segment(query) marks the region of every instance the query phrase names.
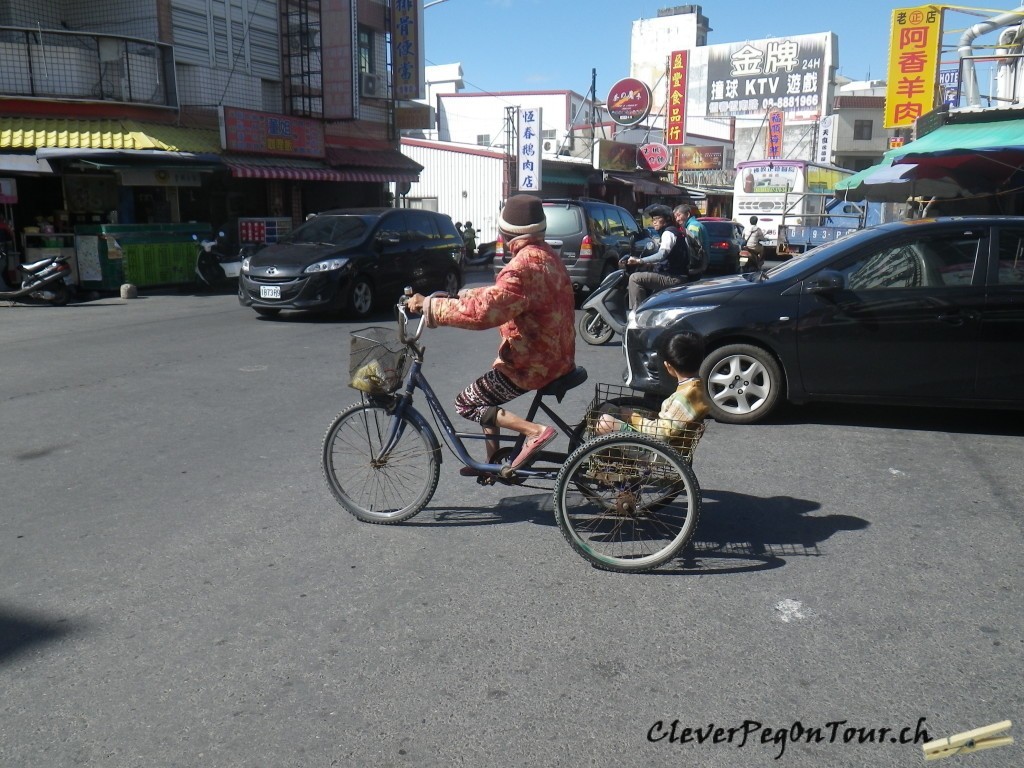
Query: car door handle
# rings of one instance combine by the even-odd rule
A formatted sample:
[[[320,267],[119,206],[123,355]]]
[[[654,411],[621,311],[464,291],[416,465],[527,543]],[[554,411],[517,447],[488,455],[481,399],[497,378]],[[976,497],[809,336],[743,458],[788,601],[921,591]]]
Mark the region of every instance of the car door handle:
[[[960,310],[953,312],[940,314],[936,317],[940,322],[958,327],[963,326],[966,322],[977,320],[979,316],[977,312],[966,310]]]

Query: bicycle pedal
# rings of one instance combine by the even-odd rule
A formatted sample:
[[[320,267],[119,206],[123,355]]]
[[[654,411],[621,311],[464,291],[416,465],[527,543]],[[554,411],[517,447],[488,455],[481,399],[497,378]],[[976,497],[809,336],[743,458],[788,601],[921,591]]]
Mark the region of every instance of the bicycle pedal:
[[[479,485],[484,486],[493,486],[496,482],[495,475],[488,473],[477,476],[476,481]]]

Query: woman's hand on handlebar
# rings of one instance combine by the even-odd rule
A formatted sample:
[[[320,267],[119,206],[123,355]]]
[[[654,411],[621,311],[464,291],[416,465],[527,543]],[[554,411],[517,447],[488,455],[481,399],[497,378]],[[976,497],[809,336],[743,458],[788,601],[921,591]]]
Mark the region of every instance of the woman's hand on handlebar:
[[[405,307],[408,313],[416,315],[422,314],[423,308],[424,296],[418,293],[416,293],[410,296],[405,304]]]

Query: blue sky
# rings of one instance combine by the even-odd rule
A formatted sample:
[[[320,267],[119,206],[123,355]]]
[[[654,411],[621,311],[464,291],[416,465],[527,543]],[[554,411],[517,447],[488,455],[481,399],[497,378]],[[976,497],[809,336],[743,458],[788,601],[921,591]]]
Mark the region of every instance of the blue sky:
[[[628,75],[632,20],[655,17],[659,8],[686,4],[672,0],[661,2],[622,0],[446,0],[424,10],[425,54],[429,65],[462,62],[467,91],[492,91],[569,89],[585,95],[590,88],[592,68],[597,70],[597,94],[602,101],[613,83]],[[698,3],[710,21],[709,44],[828,31],[838,34],[840,73],[852,79],[886,79],[889,27],[892,9],[917,5],[868,0],[845,3],[799,0],[768,3],[761,0]],[[954,47],[963,29],[996,14],[985,11],[976,16],[947,11],[943,44]],[[1017,8],[1018,2],[1004,4],[1007,10]]]

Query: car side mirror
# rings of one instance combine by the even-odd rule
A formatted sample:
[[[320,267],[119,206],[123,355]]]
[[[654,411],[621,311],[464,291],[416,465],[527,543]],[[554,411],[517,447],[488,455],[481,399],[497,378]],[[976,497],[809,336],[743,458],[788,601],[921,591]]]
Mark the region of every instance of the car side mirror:
[[[840,291],[845,288],[845,280],[843,274],[835,270],[823,270],[804,281],[804,293],[826,295]]]
[[[399,244],[400,240],[399,236],[395,233],[391,232],[380,232],[377,236],[376,241],[379,246],[388,245],[395,245]]]

